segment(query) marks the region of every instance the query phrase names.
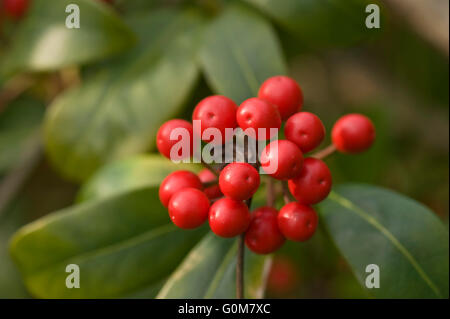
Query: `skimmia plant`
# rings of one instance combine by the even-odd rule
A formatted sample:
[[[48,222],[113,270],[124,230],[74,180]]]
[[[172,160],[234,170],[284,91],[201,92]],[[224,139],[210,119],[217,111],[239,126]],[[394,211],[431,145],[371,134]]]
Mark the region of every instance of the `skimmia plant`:
[[[42,298],[263,298],[274,253],[288,242],[298,242],[299,250],[316,239],[320,230],[340,253],[367,294],[378,298],[448,298],[448,231],[436,215],[422,204],[390,190],[367,184],[338,184],[324,159],[331,155],[346,159],[360,159],[349,155],[367,151],[367,157],[382,142],[383,127],[363,111],[344,115],[329,109],[309,111],[307,84],[300,86],[288,73],[280,38],[292,45],[296,42],[321,46],[329,43],[344,47],[367,36],[367,29],[361,30],[359,17],[369,1],[349,0],[351,7],[321,5],[314,9],[317,1],[276,0],[196,1],[0,0],[2,6],[0,28],[17,27],[4,52],[0,52],[0,85],[23,83],[22,90],[35,85],[47,93],[41,139],[31,141],[31,149],[44,147],[46,157],[60,177],[81,184],[75,203],[23,226],[10,238],[9,251],[31,296]],[[70,3],[79,6],[80,29],[66,28],[66,8]],[[381,280],[378,289],[366,286],[368,264],[379,267]],[[68,265],[77,265],[81,279],[79,288],[67,288]],[[287,263],[274,263],[275,271],[293,272]],[[320,119],[327,113],[336,114],[334,126]],[[313,27],[325,18],[331,25]],[[47,81],[53,85],[45,91],[40,84]],[[18,161],[19,172],[26,172]],[[308,11],[303,19],[296,15]],[[311,35],[314,28],[321,36]]]

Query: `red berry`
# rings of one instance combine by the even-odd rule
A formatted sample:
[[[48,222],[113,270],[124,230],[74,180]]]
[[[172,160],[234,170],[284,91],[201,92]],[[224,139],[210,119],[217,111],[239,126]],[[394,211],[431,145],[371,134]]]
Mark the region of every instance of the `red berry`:
[[[212,182],[217,180],[217,178],[209,169],[205,168],[198,173],[198,176],[202,183],[207,183]],[[214,199],[220,197],[224,196],[223,195],[218,184],[216,185],[211,186],[204,188],[204,193],[209,197],[207,198]]]
[[[299,176],[288,181],[289,190],[299,203],[306,205],[316,204],[326,198],[331,189],[332,183],[332,179],[330,171],[326,164],[321,160],[313,158],[306,158],[303,163],[303,167]]]
[[[291,202],[282,207],[278,215],[278,225],[281,232],[285,237],[293,241],[306,241],[313,235],[317,227],[318,217],[315,211],[309,206],[303,205],[297,202]]]
[[[254,252],[260,254],[266,254],[271,253],[281,247],[285,240],[278,227],[278,223],[277,218],[278,212],[275,208],[267,207],[262,207],[257,209],[253,212],[250,224],[245,236],[245,242],[248,248]]]
[[[186,188],[179,191],[172,196],[169,202],[168,211],[172,222],[179,227],[185,229],[190,229],[195,228],[203,224],[207,219],[210,206],[208,197],[201,191],[195,188]]]
[[[240,127],[244,130],[249,128],[254,130],[254,132],[248,132],[248,135],[259,140],[268,140],[275,134],[270,132],[270,128],[275,128],[278,130],[281,126],[281,117],[276,107],[267,101],[259,98],[251,98],[244,101],[237,110],[237,121]],[[261,134],[258,130],[259,129],[265,129],[265,134]]]
[[[179,119],[174,119],[166,122],[160,127],[157,133],[156,144],[159,152],[166,157],[173,160],[181,160],[189,157],[193,155],[193,129],[192,124],[187,121]],[[183,148],[189,150],[189,154],[182,154],[181,144],[179,144],[180,148],[174,149],[173,159],[170,154],[173,146],[183,139],[187,142],[189,142],[189,145],[183,145]],[[175,133],[174,140],[170,138],[172,131],[174,135]],[[183,137],[185,135],[178,135],[178,133],[183,134],[189,134]],[[187,141],[187,136],[189,138]]]
[[[260,177],[258,171],[254,167],[247,163],[229,163],[221,172],[219,178],[219,185],[221,190],[224,195],[233,199],[238,200],[245,200],[250,198],[257,190],[259,186],[260,182]]]
[[[193,120],[201,120],[201,139],[206,142],[210,142],[214,140],[213,136],[204,137],[203,134],[206,129],[211,128],[215,128],[220,131],[222,138],[222,143],[226,141],[225,129],[228,128],[234,129],[237,125],[236,120],[236,115],[237,105],[230,99],[224,96],[216,95],[207,97],[198,103],[193,112]]]
[[[315,115],[311,113],[307,112],[300,112],[291,116],[287,121],[285,125],[284,131],[286,139],[287,139],[295,143],[301,149],[303,153],[309,152],[318,146],[322,141],[325,135],[325,129],[320,119]]]
[[[359,114],[349,114],[340,118],[335,124],[332,130],[332,139],[333,143],[338,150],[342,152],[352,153],[356,153],[364,151],[370,147],[374,141],[375,137],[375,129],[373,124],[370,119],[363,115]]]
[[[202,189],[202,184],[200,180],[197,175],[189,171],[180,170],[172,173],[167,176],[163,181],[160,186],[159,191],[159,197],[162,204],[166,207],[168,206],[170,198],[177,192],[185,188],[191,188]]]
[[[299,175],[302,169],[303,155],[301,151],[293,142],[286,140],[275,140],[266,146],[261,155],[261,165],[265,172],[276,179],[283,180],[291,179]]]
[[[261,86],[258,93],[258,97],[264,99],[277,106],[279,112],[283,121],[289,118],[288,117],[297,112],[302,108],[303,102],[303,95],[300,87],[292,78],[285,76],[275,76],[266,80]]]
[[[267,285],[267,289],[270,293],[274,293],[278,295],[282,295],[290,293],[295,289],[298,284],[299,278],[298,271],[296,268],[294,263],[289,259],[285,257],[276,256],[274,260],[269,273]]]
[[[211,207],[209,213],[209,222],[211,230],[218,236],[228,238],[236,236],[245,232],[249,225],[251,218],[247,205],[241,201],[237,201],[230,198],[225,197],[215,202]]]
[[[3,7],[7,15],[13,18],[18,19],[22,17],[23,17],[29,6],[29,0],[3,0]]]

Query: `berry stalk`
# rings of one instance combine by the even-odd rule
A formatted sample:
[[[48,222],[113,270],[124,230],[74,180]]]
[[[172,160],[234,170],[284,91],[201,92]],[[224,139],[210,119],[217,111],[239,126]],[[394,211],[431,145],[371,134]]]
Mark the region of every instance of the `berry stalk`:
[[[211,165],[205,162],[203,158],[201,158],[201,162],[204,167],[208,169],[217,177],[219,177],[220,173],[221,172],[219,172]]]
[[[334,144],[331,144],[325,148],[324,149],[317,152],[311,156],[317,159],[322,159],[330,155],[336,151],[336,148]]]
[[[287,204],[291,202],[291,200],[289,196],[289,191],[288,186],[286,182],[282,182],[283,199],[286,205]]]
[[[244,233],[239,236],[238,241],[237,263],[236,264],[236,298],[239,299],[243,299],[244,297],[244,259],[245,245],[244,247],[245,241],[245,233]],[[246,200],[246,204],[249,210],[250,210],[251,207],[252,197],[250,199]]]
[[[244,248],[245,250],[244,243],[245,235],[241,234],[238,239],[238,250],[237,254],[236,273],[236,298],[239,299],[243,299],[244,295],[244,276],[243,272],[244,264]]]
[[[268,178],[266,183],[267,193],[267,202],[266,202],[268,207],[272,207],[274,206],[275,198],[274,188],[273,181],[271,178]]]

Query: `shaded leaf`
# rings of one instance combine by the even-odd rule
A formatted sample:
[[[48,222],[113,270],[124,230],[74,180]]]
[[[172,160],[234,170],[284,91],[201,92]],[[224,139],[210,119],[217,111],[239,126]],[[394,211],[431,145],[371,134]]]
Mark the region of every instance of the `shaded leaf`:
[[[354,44],[358,41],[377,33],[377,29],[368,29],[365,25],[366,16],[370,13],[365,12],[366,6],[374,1],[360,0],[348,0],[344,2],[336,0],[244,0],[253,5],[271,17],[283,27],[294,34],[300,41],[300,45],[311,48],[324,47],[329,47]]]
[[[166,10],[154,12],[130,19],[133,28],[140,37],[140,44],[128,55],[88,80],[80,87],[64,94],[54,102],[46,119],[45,132],[46,149],[51,160],[64,176],[76,180],[83,180],[90,176],[99,166],[108,161],[122,156],[141,152],[153,144],[158,127],[164,121],[178,113],[195,83],[198,72],[197,67],[193,58],[197,45],[196,41],[201,21],[200,17],[193,12],[181,12]]]
[[[28,98],[20,98],[9,105],[4,112],[0,113],[0,175],[11,168],[19,159],[30,142],[39,131],[45,110],[44,106],[38,101]]]
[[[14,235],[11,245],[11,253],[24,279],[26,286],[33,296],[41,298],[97,298],[126,297],[134,293],[153,292],[152,288],[173,271],[190,249],[205,232],[203,228],[192,231],[183,231],[177,228],[171,223],[166,210],[159,204],[157,187],[149,187],[71,207],[42,218],[24,227]],[[65,283],[67,275],[65,271],[67,264],[77,264],[80,269],[80,289],[67,289]]]
[[[380,298],[448,298],[449,251],[448,240],[448,233],[441,221],[428,209],[422,205],[406,197],[385,189],[364,185],[350,184],[337,187],[324,202],[319,205],[321,220],[325,225],[336,244],[351,266],[357,278],[364,288],[367,275],[366,266],[370,264],[378,264],[380,271],[380,288],[374,289],[365,289],[368,293]]]
[[[5,209],[0,212],[0,299],[7,298],[28,298],[30,297],[25,288],[19,273],[12,260],[11,259],[8,248],[8,240],[13,233],[21,226],[25,224],[28,220],[28,216],[30,208],[27,202],[22,198],[15,201]]]
[[[114,4],[115,4],[116,7],[120,8],[121,11],[130,12],[138,11],[149,10],[153,9],[158,6],[165,5],[164,0],[135,0],[131,1],[127,0],[116,0]]]
[[[35,71],[45,71],[58,69],[67,66],[95,61],[111,56],[128,48],[134,44],[135,38],[132,32],[112,9],[98,1],[86,0],[34,0],[25,20],[21,24],[14,40],[13,45],[2,63],[2,73],[7,74],[18,71],[28,70]],[[70,29],[66,27],[66,17],[70,14],[65,12],[68,4],[75,4],[79,6],[80,12],[80,29]]]
[[[262,82],[271,76],[286,73],[285,65],[276,35],[268,22],[257,14],[239,6],[231,6],[209,26],[205,36],[205,42],[200,54],[200,59],[203,70],[209,83],[216,93],[226,95],[238,103],[257,94],[258,89]]]
[[[220,238],[210,232],[190,253],[183,262],[171,276],[158,294],[157,298],[228,298],[235,298],[235,276],[237,245],[237,240]],[[265,279],[270,266],[271,256],[262,256],[254,254],[246,249],[244,266],[245,270],[244,277],[246,298],[262,298],[265,288]]]

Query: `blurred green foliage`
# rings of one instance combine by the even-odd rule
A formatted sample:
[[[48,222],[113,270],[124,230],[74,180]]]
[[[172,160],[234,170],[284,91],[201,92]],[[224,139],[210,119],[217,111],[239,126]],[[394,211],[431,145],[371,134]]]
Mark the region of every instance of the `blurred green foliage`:
[[[17,100],[16,100],[1,114],[0,121],[0,147],[2,151],[0,154],[0,176],[4,174],[13,167],[15,163],[19,160],[25,148],[34,135],[39,134],[40,126],[44,115],[45,109],[43,103],[27,97],[23,97]]]

